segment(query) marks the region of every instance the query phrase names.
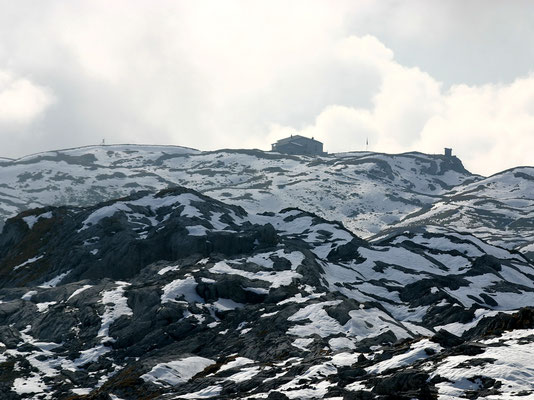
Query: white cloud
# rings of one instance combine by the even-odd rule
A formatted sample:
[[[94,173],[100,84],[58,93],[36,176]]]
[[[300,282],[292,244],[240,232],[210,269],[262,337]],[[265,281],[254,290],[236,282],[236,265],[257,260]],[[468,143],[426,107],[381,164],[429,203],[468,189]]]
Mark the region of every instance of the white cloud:
[[[49,89],[35,84],[29,80],[25,78],[15,76],[9,72],[0,70],[0,124],[29,124],[40,115],[54,102],[54,98]]]
[[[482,56],[493,49],[501,70],[511,71],[510,62],[501,61],[496,33],[484,44],[485,54],[473,51],[493,22],[522,21],[517,7],[506,8],[491,0],[492,7],[464,7],[461,1],[432,4],[426,1],[367,0],[330,2],[317,0],[271,1],[159,1],[157,6],[148,0],[86,1],[82,0],[41,2],[0,0],[0,69],[12,71],[9,82],[21,82],[4,107],[12,125],[1,130],[2,156],[19,156],[29,152],[94,143],[105,137],[108,142],[151,142],[177,144],[209,150],[226,147],[255,147],[267,149],[274,140],[297,131],[324,141],[328,151],[363,149],[368,136],[371,150],[390,152],[414,151],[441,152],[443,146],[452,147],[472,171],[486,174],[519,164],[533,164],[526,146],[532,139],[532,75],[504,84],[443,84],[430,70],[427,74],[417,61],[449,72],[461,64],[463,71],[471,71],[470,66],[483,64]],[[531,36],[529,25],[522,23],[517,29],[526,44]],[[523,55],[532,47],[524,44]],[[22,139],[6,140],[15,134]]]
[[[377,86],[369,108],[351,107],[341,104],[328,105],[317,115],[313,123],[299,130],[286,126],[274,125],[269,136],[270,141],[290,132],[312,136],[324,141],[327,149],[332,152],[365,149],[366,138],[369,138],[371,150],[386,152],[424,151],[430,153],[441,153],[444,147],[453,147],[469,169],[482,174],[490,174],[518,165],[533,165],[534,157],[529,150],[534,144],[534,75],[518,79],[510,84],[473,86],[457,85],[445,91],[440,82],[417,68],[408,68],[401,65],[394,59],[393,53],[375,38],[367,36],[362,38],[353,37],[343,40],[344,60],[357,58],[373,64],[375,71],[379,71],[381,84]],[[351,42],[353,46],[344,46]]]
[[[470,168],[481,173],[493,173],[519,165],[534,165],[534,155],[530,149],[534,148],[534,73],[507,85],[493,85],[473,86],[461,85],[452,87],[443,97],[444,110],[430,118],[421,133],[421,138],[417,145],[423,150],[427,150],[432,146],[443,145],[448,141],[456,146]]]

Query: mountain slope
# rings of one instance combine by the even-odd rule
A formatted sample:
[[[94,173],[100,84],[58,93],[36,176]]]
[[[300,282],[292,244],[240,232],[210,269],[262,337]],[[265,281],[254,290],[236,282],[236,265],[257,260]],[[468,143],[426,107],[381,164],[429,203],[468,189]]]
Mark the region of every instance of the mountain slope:
[[[520,377],[507,375],[505,366],[490,373],[476,370],[453,374],[459,356],[466,364],[474,354],[487,354],[483,362],[504,365],[530,348],[531,337],[519,331],[494,342],[494,350],[486,350],[489,333],[500,334],[509,329],[534,328],[528,309],[519,310],[534,301],[534,266],[521,254],[491,245],[471,235],[442,228],[421,228],[397,232],[372,245],[346,230],[342,225],[294,208],[275,213],[253,214],[187,189],[178,188],[153,194],[143,193],[85,208],[51,207],[29,211],[7,221],[0,239],[0,384],[2,398],[60,398],[88,394],[90,398],[214,398],[226,399],[245,398],[375,398],[437,398],[437,394],[482,390],[487,385],[501,395],[525,389],[530,370]],[[472,378],[473,384],[467,388],[465,381]],[[511,384],[498,386],[496,380]]]
[[[52,205],[88,205],[127,195],[133,191],[146,190],[158,190],[179,185],[189,187],[223,201],[239,205],[252,212],[265,211],[276,212],[287,207],[297,207],[317,214],[329,219],[342,221],[347,227],[360,236],[375,234],[406,216],[442,199],[442,194],[462,183],[475,181],[481,178],[466,171],[458,159],[418,153],[391,155],[376,153],[348,153],[323,157],[291,156],[255,150],[222,150],[214,152],[200,152],[195,150],[170,146],[113,145],[88,147],[38,154],[3,164],[0,173],[0,218],[5,219],[27,209]]]
[[[509,248],[521,249],[526,253],[534,254],[534,167],[518,167],[494,175],[470,184],[460,185],[444,195],[443,199],[436,202],[424,212],[417,212],[408,216],[395,226],[424,226],[432,224],[442,226],[453,227],[458,230],[470,232],[487,241]]]

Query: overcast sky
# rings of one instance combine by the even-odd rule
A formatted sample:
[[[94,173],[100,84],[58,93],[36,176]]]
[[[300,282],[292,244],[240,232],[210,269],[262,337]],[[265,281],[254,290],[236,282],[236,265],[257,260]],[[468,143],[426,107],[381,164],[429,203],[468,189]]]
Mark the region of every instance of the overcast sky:
[[[181,145],[206,150],[222,148],[252,148],[269,149],[272,142],[291,133],[312,136],[324,142],[327,152],[363,150],[368,137],[370,150],[395,153],[414,150],[438,154],[450,146],[472,172],[488,175],[517,165],[534,165],[534,1],[476,0],[327,0],[242,1],[92,0],[0,0],[0,156],[14,158],[34,152],[99,143],[104,137],[107,143],[144,143]]]

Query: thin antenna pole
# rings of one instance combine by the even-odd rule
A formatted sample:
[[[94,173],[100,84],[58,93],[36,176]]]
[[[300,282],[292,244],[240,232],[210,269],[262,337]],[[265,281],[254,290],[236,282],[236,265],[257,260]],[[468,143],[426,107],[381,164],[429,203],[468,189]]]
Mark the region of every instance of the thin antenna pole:
[[[368,136],[366,139],[366,151],[368,151],[368,144],[369,146]]]

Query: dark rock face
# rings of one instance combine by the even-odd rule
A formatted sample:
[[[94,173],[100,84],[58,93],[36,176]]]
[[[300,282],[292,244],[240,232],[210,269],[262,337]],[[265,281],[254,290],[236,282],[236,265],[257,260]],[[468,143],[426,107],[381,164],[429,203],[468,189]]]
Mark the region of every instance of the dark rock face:
[[[349,261],[353,260],[364,261],[363,257],[358,253],[358,249],[363,246],[366,246],[366,242],[358,238],[354,238],[348,243],[337,247],[330,252],[327,257],[331,261]]]
[[[459,337],[449,332],[442,329],[441,329],[433,336],[431,340],[436,343],[440,344],[443,347],[448,348],[452,347],[457,346],[463,343],[463,340]]]
[[[534,307],[524,307],[516,313],[510,314],[506,314],[502,313],[494,317],[485,318],[475,327],[465,333],[464,337],[469,338],[503,334],[503,332],[521,329],[530,329],[534,328]]]
[[[485,376],[478,369],[504,361],[492,352],[496,346],[527,346],[533,340],[527,335],[512,343],[506,332],[533,327],[532,309],[525,307],[534,292],[534,267],[521,255],[488,245],[470,235],[434,228],[399,232],[373,244],[355,236],[340,224],[294,208],[276,213],[250,214],[241,208],[222,203],[188,189],[178,188],[153,194],[143,193],[85,208],[51,207],[29,211],[7,221],[0,243],[0,398],[75,398],[80,395],[90,399],[201,398],[232,399],[251,398],[437,399],[442,386],[455,384],[448,371],[461,368],[470,382],[463,394],[473,397],[501,393],[506,387],[497,376]],[[516,313],[500,314],[493,309],[520,310]],[[469,358],[451,366],[457,356]],[[502,342],[490,342],[497,335],[503,335]]]
[[[289,396],[288,398],[285,394],[278,392],[272,392],[268,395],[267,399],[270,400],[289,400]]]
[[[217,252],[229,256],[250,252],[255,249],[274,246],[277,242],[276,230],[269,224],[261,226],[248,223],[237,228],[230,214],[240,217],[246,214],[241,208],[230,206],[211,200],[206,204],[206,197],[189,189],[178,188],[164,191],[151,198],[154,204],[164,203],[165,199],[182,195],[190,195],[198,200],[192,201],[199,213],[207,217],[200,225],[196,225],[200,218],[195,216],[175,218],[186,206],[151,208],[151,204],[141,205],[135,204],[147,194],[143,193],[85,209],[59,208],[40,209],[25,213],[7,221],[3,233],[0,237],[0,269],[3,273],[0,286],[21,286],[39,281],[38,273],[51,275],[69,272],[64,282],[85,279],[97,279],[105,277],[116,279],[128,279],[138,273],[142,267],[159,260],[173,261],[195,254],[206,256]],[[204,236],[189,236],[187,228],[193,226],[208,230],[214,228],[208,223],[210,213],[222,213],[221,222],[227,221],[229,229],[236,229],[240,232],[210,231]],[[44,252],[44,248],[48,250],[43,256],[31,263],[31,273],[11,274],[12,269],[18,267],[33,256]],[[119,211],[102,218],[95,224],[84,225],[84,221],[101,210],[115,208]],[[38,219],[31,230],[23,219],[33,214],[37,216],[50,212],[52,217]],[[157,227],[152,227],[150,219],[155,220]],[[126,208],[127,212],[121,212],[120,207]]]
[[[411,371],[403,371],[382,379],[375,385],[373,392],[379,395],[399,396],[399,398],[420,398],[429,399],[436,398],[431,393],[428,382],[429,378],[429,375],[418,371]]]

